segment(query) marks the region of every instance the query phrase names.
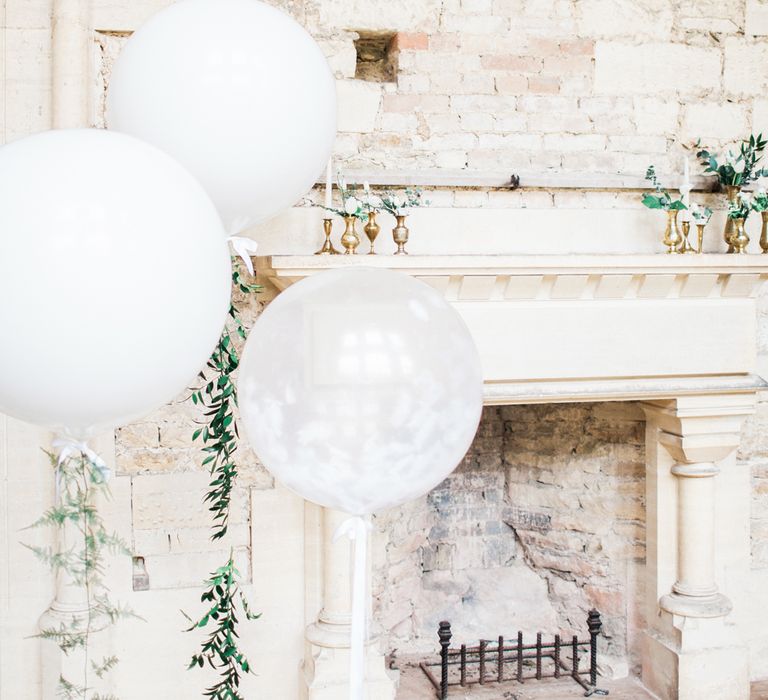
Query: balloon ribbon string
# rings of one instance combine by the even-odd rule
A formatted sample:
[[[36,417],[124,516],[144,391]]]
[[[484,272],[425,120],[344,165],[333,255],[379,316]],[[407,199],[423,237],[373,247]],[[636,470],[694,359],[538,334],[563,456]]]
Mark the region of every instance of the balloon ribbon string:
[[[255,254],[258,248],[258,243],[250,238],[238,236],[230,236],[227,240],[231,245],[234,252],[243,262],[250,275],[254,276],[254,268],[251,256]]]
[[[61,467],[66,461],[77,453],[79,453],[92,464],[95,469],[99,472],[101,479],[105,482],[111,478],[111,471],[102,458],[83,441],[79,441],[69,436],[57,436],[51,443],[53,450],[58,453],[55,470],[55,489],[56,503],[59,504],[61,493]]]
[[[366,587],[368,534],[372,527],[367,517],[354,515],[340,524],[333,537],[334,542],[344,536],[348,536],[353,545],[352,610],[350,650],[350,700],[364,700],[364,694],[366,623]]]

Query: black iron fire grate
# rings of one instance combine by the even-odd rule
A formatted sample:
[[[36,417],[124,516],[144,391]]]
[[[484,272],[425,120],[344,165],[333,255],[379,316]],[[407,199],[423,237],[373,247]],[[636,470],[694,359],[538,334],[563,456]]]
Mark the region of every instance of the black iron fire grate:
[[[584,696],[608,695],[608,691],[597,688],[597,639],[602,626],[599,612],[593,609],[588,613],[587,622],[589,640],[579,640],[575,635],[569,640],[563,640],[558,633],[551,643],[544,643],[542,633],[537,633],[535,644],[525,644],[523,632],[518,631],[516,641],[505,640],[501,635],[497,640],[480,640],[478,646],[461,645],[458,649],[450,649],[452,635],[450,622],[441,622],[438,631],[441,649],[439,662],[423,662],[419,665],[435,689],[439,700],[447,700],[450,686],[464,687],[506,682],[523,683],[527,680],[570,677],[584,689]],[[430,669],[440,667],[440,680],[436,679]],[[588,659],[588,668],[582,669],[582,656]]]

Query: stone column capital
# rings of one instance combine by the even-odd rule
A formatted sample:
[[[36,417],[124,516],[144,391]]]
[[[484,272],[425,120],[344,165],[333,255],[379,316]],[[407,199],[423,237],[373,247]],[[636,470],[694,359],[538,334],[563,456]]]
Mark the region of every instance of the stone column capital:
[[[743,421],[756,410],[756,395],[753,391],[744,393],[688,395],[672,399],[643,402],[641,406],[649,423],[655,425],[659,430],[658,440],[679,464],[707,463],[717,463],[727,457],[739,446]],[[716,472],[700,476],[715,476]]]

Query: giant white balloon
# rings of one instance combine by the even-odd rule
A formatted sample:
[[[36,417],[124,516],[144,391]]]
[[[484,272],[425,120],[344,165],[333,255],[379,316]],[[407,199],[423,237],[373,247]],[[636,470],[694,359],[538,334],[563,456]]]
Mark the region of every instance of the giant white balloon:
[[[308,33],[286,13],[257,0],[182,0],[153,16],[127,43],[114,66],[108,89],[108,124],[111,129],[133,134],[167,151],[199,178],[218,208],[230,235],[271,217],[296,203],[313,185],[330,156],[336,131],[336,99],[334,79],[323,53]]]
[[[68,432],[79,438],[130,421],[171,400],[191,382],[212,351],[225,321],[231,288],[231,264],[219,216],[200,184],[167,154],[130,136],[95,130],[49,131],[0,147],[0,410],[23,420]]]
[[[403,503],[424,494],[443,480],[462,459],[476,432],[482,408],[482,374],[477,350],[462,319],[437,291],[410,277],[382,269],[350,268],[320,273],[291,286],[270,304],[257,321],[247,341],[240,370],[239,399],[246,435],[265,466],[284,484],[308,500],[358,516]]]

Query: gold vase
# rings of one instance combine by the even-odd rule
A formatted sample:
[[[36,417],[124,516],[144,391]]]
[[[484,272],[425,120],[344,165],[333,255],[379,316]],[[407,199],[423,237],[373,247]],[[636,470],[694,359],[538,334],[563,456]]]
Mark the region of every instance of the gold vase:
[[[341,238],[341,242],[344,248],[344,254],[347,255],[356,254],[356,250],[360,243],[360,238],[356,231],[356,217],[352,216],[345,216],[344,218],[346,226]]]
[[[668,218],[663,240],[664,245],[667,246],[667,254],[680,253],[683,240],[682,235],[678,226],[677,218],[680,211],[671,209],[666,212]]]
[[[697,223],[697,253],[703,253],[703,245],[704,231],[706,224],[701,223]]]
[[[733,231],[730,238],[734,253],[742,254],[747,252],[746,249],[750,239],[747,234],[745,228],[745,218],[730,219],[733,221]]]
[[[374,246],[374,242],[380,231],[380,227],[376,221],[377,212],[371,211],[368,215],[368,221],[364,227],[364,231],[370,243],[370,248],[369,255],[375,255]]]
[[[734,230],[734,220],[727,216],[724,232],[724,240],[728,247],[727,253],[731,253],[735,252],[735,248],[731,241],[731,237]],[[727,185],[725,188],[725,192],[729,203],[735,203],[741,189],[740,186],[734,185]]]
[[[762,222],[762,226],[760,239],[759,243],[763,254],[768,253],[768,211],[761,212]]]
[[[409,230],[405,225],[406,216],[402,215],[397,215],[396,218],[397,225],[393,230],[393,240],[397,245],[397,249],[394,255],[401,254],[408,254],[405,250],[405,245],[408,241],[409,237]]]

